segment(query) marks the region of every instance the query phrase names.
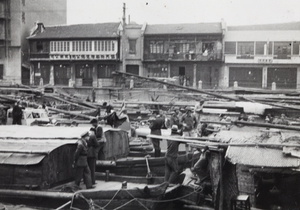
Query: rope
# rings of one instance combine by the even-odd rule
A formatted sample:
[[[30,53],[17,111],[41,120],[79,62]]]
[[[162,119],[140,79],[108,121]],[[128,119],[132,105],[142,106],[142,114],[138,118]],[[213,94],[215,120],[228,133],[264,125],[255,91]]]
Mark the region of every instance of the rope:
[[[100,208],[104,209],[113,201],[116,196],[121,190],[122,189],[119,189],[108,203],[103,207]]]
[[[134,198],[134,196],[127,190],[125,190],[129,195],[135,199],[137,199],[135,200],[139,202],[138,203],[146,209],[149,210],[145,205],[141,203],[138,199]]]

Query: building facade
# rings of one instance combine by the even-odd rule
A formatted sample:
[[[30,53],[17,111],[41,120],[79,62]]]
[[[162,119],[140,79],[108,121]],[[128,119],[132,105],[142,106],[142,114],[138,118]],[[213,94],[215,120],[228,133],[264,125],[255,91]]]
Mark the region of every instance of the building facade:
[[[226,35],[224,37],[224,53],[225,57],[224,68],[222,72],[221,87],[233,87],[235,82],[242,87],[265,88],[271,88],[275,86],[280,89],[296,89],[300,88],[300,56],[299,52],[300,36],[300,22],[296,23],[274,24],[263,25],[241,26],[227,27]]]
[[[51,1],[43,0],[0,0],[0,83],[9,85],[13,83],[18,83],[29,84],[30,73],[29,72],[29,46],[26,37],[30,35],[30,30],[33,28],[36,21],[42,21],[48,25],[66,24],[66,9],[67,5],[66,0],[55,0]]]
[[[113,71],[119,70],[122,63],[120,61],[120,34],[122,30],[120,23],[81,24],[76,25],[45,27],[42,23],[39,23],[34,33],[28,38],[30,46],[30,56],[31,66],[30,73],[31,77],[30,82],[35,85],[47,84],[60,86],[89,87],[97,87],[110,86],[114,85],[112,74]]]
[[[143,59],[144,75],[150,77],[177,77],[180,85],[184,85],[197,87],[200,80],[201,80],[204,88],[210,88],[218,86],[220,69],[222,68],[222,54],[223,48],[222,41],[225,29],[223,23],[201,23],[199,24],[179,24],[157,25],[147,25],[144,34],[144,52]]]

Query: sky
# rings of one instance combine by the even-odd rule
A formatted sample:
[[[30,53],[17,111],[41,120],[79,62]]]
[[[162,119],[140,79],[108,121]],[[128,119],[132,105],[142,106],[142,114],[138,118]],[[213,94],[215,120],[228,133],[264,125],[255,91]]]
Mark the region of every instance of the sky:
[[[140,24],[146,23],[149,24],[161,24],[184,23],[220,22],[222,17],[228,25],[247,25],[258,24],[279,23],[300,21],[300,0],[67,0],[67,24],[95,23],[114,22],[118,22],[122,21],[123,3],[126,3],[126,19],[128,22],[128,15],[130,15],[130,20]]]

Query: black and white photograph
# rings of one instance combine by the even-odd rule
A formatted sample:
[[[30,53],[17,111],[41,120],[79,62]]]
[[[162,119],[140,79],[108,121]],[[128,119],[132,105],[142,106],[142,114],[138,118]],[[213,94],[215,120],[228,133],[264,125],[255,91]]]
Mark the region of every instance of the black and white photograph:
[[[294,0],[0,0],[0,210],[269,210],[300,210],[300,1]]]

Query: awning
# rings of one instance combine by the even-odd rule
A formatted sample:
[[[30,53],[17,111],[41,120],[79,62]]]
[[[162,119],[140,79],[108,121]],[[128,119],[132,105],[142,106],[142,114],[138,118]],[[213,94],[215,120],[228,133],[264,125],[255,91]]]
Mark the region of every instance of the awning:
[[[298,158],[286,156],[284,155],[282,150],[276,149],[256,147],[245,147],[231,146],[227,148],[226,156],[225,156],[227,160],[234,164],[239,164],[258,167],[280,167],[284,168],[291,167],[299,167],[300,163],[300,159]]]

